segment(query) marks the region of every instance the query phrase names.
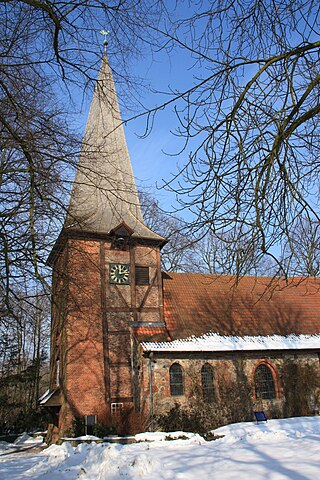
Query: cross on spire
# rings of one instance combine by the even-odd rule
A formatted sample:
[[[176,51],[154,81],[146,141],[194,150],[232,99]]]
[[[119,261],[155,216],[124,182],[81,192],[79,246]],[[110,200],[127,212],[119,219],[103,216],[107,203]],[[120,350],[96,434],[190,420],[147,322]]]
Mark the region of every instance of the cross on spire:
[[[103,40],[104,49],[104,53],[106,56],[107,51],[106,51],[108,43],[107,38],[108,34],[110,33],[109,30],[101,30],[100,33],[101,34],[104,36],[104,42]]]

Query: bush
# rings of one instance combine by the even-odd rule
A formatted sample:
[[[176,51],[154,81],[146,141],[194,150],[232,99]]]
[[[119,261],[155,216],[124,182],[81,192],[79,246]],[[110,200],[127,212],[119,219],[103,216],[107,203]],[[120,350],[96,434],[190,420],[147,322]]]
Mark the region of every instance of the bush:
[[[106,437],[104,436],[112,435],[116,433],[116,427],[114,424],[106,425],[105,425],[98,423],[94,425],[93,425],[92,429],[93,431],[93,435],[98,437],[101,438]]]
[[[317,402],[315,400],[319,394],[320,386],[320,377],[318,368],[310,364],[302,364],[289,360],[284,365],[282,371],[283,390],[285,395],[285,399],[284,412],[287,417],[302,416],[314,414],[315,407]],[[313,402],[315,405],[311,406]]]
[[[30,432],[38,430],[42,431],[47,429],[47,427],[50,422],[50,418],[48,412],[41,408],[36,409],[21,410],[15,410],[10,419],[8,419],[0,425],[0,434],[13,433]]]
[[[76,417],[72,420],[70,428],[66,431],[65,437],[71,437],[73,438],[81,436],[85,434],[85,424],[84,417]]]
[[[193,432],[203,434],[207,431],[207,426],[204,421],[203,416],[198,414],[200,413],[194,409],[183,409],[179,403],[175,403],[175,405],[168,413],[160,415],[156,417],[155,422],[157,426],[160,430],[167,431],[174,431],[179,430],[189,432]]]

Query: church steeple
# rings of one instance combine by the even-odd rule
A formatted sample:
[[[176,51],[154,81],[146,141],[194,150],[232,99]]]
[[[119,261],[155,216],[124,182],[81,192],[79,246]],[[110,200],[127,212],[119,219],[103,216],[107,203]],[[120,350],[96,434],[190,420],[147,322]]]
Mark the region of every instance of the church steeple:
[[[106,54],[103,59],[94,93],[88,118],[80,156],[70,200],[67,216],[64,227],[65,231],[77,231],[89,233],[109,234],[120,225],[124,223],[133,232],[132,237],[163,241],[164,239],[146,227],[143,219],[127,146],[111,70]]]
[[[66,220],[62,231],[47,261],[53,268],[52,291],[52,326],[50,368],[50,394],[42,404],[51,411],[53,419],[50,431],[53,436],[65,436],[76,415],[83,418],[84,422],[97,422],[106,426],[116,422],[123,407],[125,415],[124,422],[129,422],[127,412],[137,415],[143,413],[143,390],[139,383],[140,356],[136,335],[147,328],[151,335],[155,335],[165,327],[164,320],[160,249],[166,240],[152,231],[144,224],[132,170],[110,67],[105,56],[102,63],[90,110]]]

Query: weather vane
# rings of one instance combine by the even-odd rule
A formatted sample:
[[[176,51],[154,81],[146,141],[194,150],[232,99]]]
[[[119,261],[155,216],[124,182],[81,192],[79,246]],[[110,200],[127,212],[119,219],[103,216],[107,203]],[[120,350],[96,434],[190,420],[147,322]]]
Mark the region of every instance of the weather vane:
[[[108,31],[110,30],[101,30],[100,32],[104,37],[104,43],[103,41],[104,48],[104,52],[106,55],[106,48],[108,44],[107,37],[110,32]]]

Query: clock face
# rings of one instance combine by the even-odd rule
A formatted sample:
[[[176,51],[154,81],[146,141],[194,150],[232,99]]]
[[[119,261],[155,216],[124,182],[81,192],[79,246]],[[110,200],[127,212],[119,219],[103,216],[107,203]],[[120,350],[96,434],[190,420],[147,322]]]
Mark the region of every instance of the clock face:
[[[110,264],[109,268],[110,276],[110,283],[117,284],[128,285],[130,281],[130,266],[127,264]]]

